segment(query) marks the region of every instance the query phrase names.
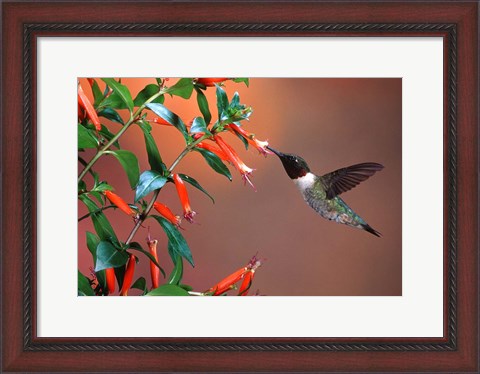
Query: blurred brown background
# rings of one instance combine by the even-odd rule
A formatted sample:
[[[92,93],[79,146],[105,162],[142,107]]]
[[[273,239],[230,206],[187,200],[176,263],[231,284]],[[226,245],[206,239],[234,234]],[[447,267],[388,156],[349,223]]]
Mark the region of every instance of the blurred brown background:
[[[247,165],[256,169],[252,178],[258,192],[243,184],[239,174],[231,168],[233,183],[211,170],[197,152],[187,155],[175,170],[192,176],[215,197],[215,205],[205,195],[188,185],[192,208],[198,213],[195,224],[183,223],[183,233],[191,249],[196,264],[195,269],[186,264],[183,282],[192,285],[196,291],[204,291],[232,272],[245,265],[254,253],[267,260],[256,274],[251,294],[258,289],[262,295],[294,296],[352,295],[388,295],[397,296],[402,294],[402,214],[401,143],[402,79],[331,78],[325,79],[252,78],[249,87],[229,81],[224,85],[230,99],[237,90],[242,102],[253,107],[254,111],[245,128],[281,151],[301,155],[308,163],[313,173],[322,174],[357,163],[370,161],[382,163],[385,169],[342,196],[352,209],[383,235],[381,239],[365,232],[325,220],[307,206],[275,155],[264,158],[254,149],[245,150],[242,143],[230,133],[223,137],[237,150]],[[103,156],[93,168],[128,201],[133,202],[134,192],[130,190],[124,171],[115,159]],[[183,148],[183,138],[176,129],[153,124],[153,133],[165,163],[169,166]],[[141,131],[134,125],[121,139],[122,147],[138,155],[141,172],[149,168]],[[187,122],[200,114],[194,94],[190,100],[166,97],[165,105]],[[85,243],[85,231],[94,231],[89,219],[78,224],[79,270],[88,275],[93,264]],[[167,241],[162,229],[154,221],[147,221],[153,236],[159,240],[159,262],[169,274],[171,262],[166,249]],[[107,215],[121,240],[125,240],[133,225],[131,219],[118,211],[106,210]],[[161,192],[158,200],[168,204],[176,214],[181,214],[181,208],[173,184],[168,184]],[[155,79],[122,79],[134,96],[147,84],[155,83]],[[144,275],[150,288],[148,262],[144,256],[138,253],[141,261],[137,266],[134,279]],[[207,92],[213,121],[216,117],[215,88],[209,88]],[[146,228],[137,233],[135,240],[145,244]],[[105,120],[105,124],[115,133],[120,127]],[[86,80],[80,79],[85,92],[92,96]],[[83,204],[79,204],[79,216],[87,213]],[[91,159],[91,151],[84,158]],[[97,80],[103,90],[103,83]]]

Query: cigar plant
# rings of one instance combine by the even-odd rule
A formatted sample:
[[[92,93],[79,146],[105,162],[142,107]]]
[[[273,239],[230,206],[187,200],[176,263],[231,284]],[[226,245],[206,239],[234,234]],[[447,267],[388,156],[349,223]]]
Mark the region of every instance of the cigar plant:
[[[213,199],[194,177],[180,172],[182,159],[191,152],[198,152],[207,162],[199,167],[208,167],[232,181],[231,169],[236,170],[244,181],[253,187],[252,178],[253,169],[244,164],[229,141],[228,132],[242,140],[246,148],[250,145],[264,155],[269,153],[268,142],[259,140],[244,128],[253,108],[241,103],[238,92],[229,99],[224,89],[225,85],[249,84],[248,78],[155,78],[134,97],[129,89],[120,79],[108,78],[97,79],[89,78],[82,84],[78,83],[78,151],[79,155],[78,198],[89,212],[77,220],[91,219],[95,232],[86,232],[85,245],[92,257],[91,274],[83,274],[78,270],[78,296],[127,296],[132,288],[138,289],[143,296],[190,296],[249,295],[255,272],[263,262],[255,256],[251,259],[238,259],[240,268],[207,290],[195,290],[182,282],[184,266],[193,266],[195,253],[182,235],[181,230],[196,228],[188,225],[198,220],[194,202],[189,199],[189,189],[198,189]],[[183,149],[170,166],[164,163],[157,143],[170,141],[167,134],[161,139],[155,139],[151,131],[153,126],[167,126],[175,128],[183,137]],[[121,196],[115,191],[120,187],[109,184],[96,170],[96,162],[107,154],[118,161],[111,167],[125,170],[125,182],[132,190],[131,196]],[[122,138],[133,126],[141,129],[149,166],[147,170],[140,170],[137,154],[120,146]],[[164,104],[166,94],[176,99],[196,101],[201,115],[186,123]],[[132,222],[130,232],[118,232],[103,212],[113,208],[113,214],[129,216]],[[162,198],[162,189],[170,183],[175,189],[183,212],[172,212],[170,203]],[[168,248],[160,248],[157,238],[152,238],[146,227],[159,225],[168,241]],[[165,273],[158,255],[163,250],[168,252],[174,270],[169,274]],[[216,110],[210,110],[214,103],[209,103],[205,95],[205,90],[216,90]],[[149,274],[138,274],[138,261],[149,261]]]

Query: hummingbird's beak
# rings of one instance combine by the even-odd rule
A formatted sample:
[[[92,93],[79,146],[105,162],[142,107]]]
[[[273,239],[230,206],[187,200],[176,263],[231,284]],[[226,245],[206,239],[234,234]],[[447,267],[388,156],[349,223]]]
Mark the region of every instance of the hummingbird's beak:
[[[269,146],[266,147],[266,148],[271,151],[279,157],[283,157],[284,155],[284,154],[274,149]]]

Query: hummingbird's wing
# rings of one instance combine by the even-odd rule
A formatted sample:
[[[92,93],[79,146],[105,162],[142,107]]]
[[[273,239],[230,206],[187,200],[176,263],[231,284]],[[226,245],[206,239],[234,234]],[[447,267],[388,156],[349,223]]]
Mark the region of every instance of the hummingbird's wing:
[[[342,193],[350,190],[377,172],[383,169],[383,165],[377,163],[370,162],[353,165],[345,168],[339,169],[330,173],[326,174],[321,177],[323,183],[326,191],[326,195],[327,199],[332,199],[336,196]]]

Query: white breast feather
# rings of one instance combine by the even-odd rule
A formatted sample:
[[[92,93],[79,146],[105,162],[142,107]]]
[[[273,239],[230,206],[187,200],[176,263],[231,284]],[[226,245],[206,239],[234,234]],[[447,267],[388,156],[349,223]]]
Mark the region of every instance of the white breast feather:
[[[304,176],[293,180],[297,187],[302,191],[308,188],[309,188],[313,187],[315,180],[315,176],[313,173],[309,172]]]

